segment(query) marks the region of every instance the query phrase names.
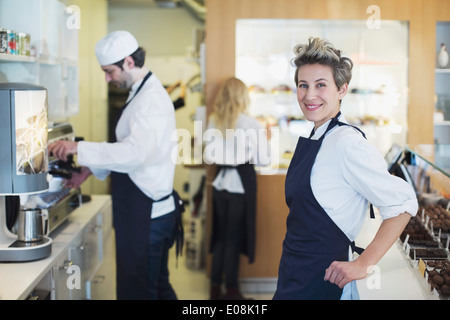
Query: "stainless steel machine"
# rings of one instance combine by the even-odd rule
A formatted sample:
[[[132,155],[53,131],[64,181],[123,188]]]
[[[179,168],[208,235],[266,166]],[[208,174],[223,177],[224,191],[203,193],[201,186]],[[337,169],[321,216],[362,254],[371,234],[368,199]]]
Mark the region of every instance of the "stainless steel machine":
[[[49,188],[46,192],[21,196],[21,201],[22,207],[33,208],[37,208],[46,212],[48,219],[48,232],[50,233],[54,230],[66,220],[71,212],[81,205],[82,201],[82,197],[80,189],[72,189],[64,186],[64,179],[70,179],[73,173],[80,172],[80,168],[76,166],[73,157],[69,157],[68,161],[63,161],[49,155],[49,168],[47,180],[49,184]],[[68,123],[60,123],[50,127],[48,131],[48,144],[58,140],[65,140],[72,141],[76,140],[72,126]]]
[[[72,210],[81,204],[81,194],[79,190],[72,190],[63,186],[62,177],[67,178],[78,169],[72,161],[63,163],[47,155],[47,147],[49,142],[59,139],[75,139],[72,127],[65,123],[48,128],[47,105],[47,91],[44,87],[21,83],[0,83],[0,241],[0,262],[8,262],[29,261],[43,259],[51,254],[52,239],[47,235],[65,221]]]

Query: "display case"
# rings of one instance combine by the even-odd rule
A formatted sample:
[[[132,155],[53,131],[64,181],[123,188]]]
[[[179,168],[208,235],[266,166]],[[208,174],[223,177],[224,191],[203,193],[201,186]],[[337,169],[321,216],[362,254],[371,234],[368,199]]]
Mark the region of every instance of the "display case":
[[[450,46],[450,21],[438,21],[436,24],[436,57],[435,80],[435,103],[434,126],[434,139],[436,143],[446,144],[450,144],[450,65],[448,53]]]
[[[450,255],[449,251],[450,233],[450,145],[435,144],[437,145],[419,145],[406,147],[400,165],[407,168],[407,173],[416,191],[419,203],[419,209],[416,216],[411,219],[400,237],[400,241],[406,257],[409,260],[426,297],[446,300],[450,300]]]
[[[408,94],[408,47],[409,27],[407,21],[381,20],[381,29],[368,29],[366,20],[316,20],[294,19],[237,19],[236,24],[236,55],[235,74],[249,87],[251,102],[249,113],[270,127],[279,129],[280,164],[286,163],[282,160],[294,151],[299,136],[308,136],[313,125],[304,118],[297,101],[294,79],[295,67],[290,63],[294,57],[293,49],[295,45],[307,42],[310,36],[325,38],[342,51],[344,56],[350,57],[354,64],[348,92],[342,103],[342,113],[351,124],[356,125],[364,131],[369,141],[378,148],[381,153],[385,154],[393,143],[406,145]]]

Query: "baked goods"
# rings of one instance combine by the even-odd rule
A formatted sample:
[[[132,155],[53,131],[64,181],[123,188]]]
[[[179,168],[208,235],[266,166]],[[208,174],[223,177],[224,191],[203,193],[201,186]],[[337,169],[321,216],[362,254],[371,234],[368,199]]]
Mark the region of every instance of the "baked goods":
[[[422,223],[418,217],[412,217],[409,222],[400,236],[400,240],[403,242],[405,241],[407,235],[409,235],[408,243],[412,246],[417,247],[425,247],[438,248],[439,244],[436,240],[434,240],[432,236]]]
[[[431,290],[436,290],[442,297],[446,298],[450,297],[450,260],[430,260],[426,262],[427,266],[428,281],[430,285]]]
[[[450,263],[449,259],[450,255],[446,249],[448,238],[450,231],[450,214],[442,205],[434,203],[421,206],[416,216],[412,217],[400,236],[400,241],[405,242],[408,236],[409,251],[409,255],[412,260],[417,260],[422,259],[426,264],[426,271],[431,291],[435,291],[439,294],[440,298],[446,299],[450,299]],[[436,237],[440,233],[440,238]]]
[[[450,285],[450,275],[449,273],[445,273],[443,277],[444,283],[448,285]]]
[[[425,216],[429,218],[433,226],[434,231],[437,233],[440,228],[443,233],[450,233],[450,213],[442,206],[438,204],[430,204],[419,208],[418,214],[422,214],[422,208],[424,211]]]
[[[425,260],[430,259],[434,260],[437,259],[447,259],[447,252],[443,249],[411,249],[410,251],[410,255],[411,259],[420,259]]]
[[[450,296],[450,285],[445,284],[440,287],[440,288],[442,295],[446,296]]]
[[[439,286],[443,285],[444,284],[444,280],[442,276],[440,274],[436,274],[432,279],[433,283],[434,283]]]

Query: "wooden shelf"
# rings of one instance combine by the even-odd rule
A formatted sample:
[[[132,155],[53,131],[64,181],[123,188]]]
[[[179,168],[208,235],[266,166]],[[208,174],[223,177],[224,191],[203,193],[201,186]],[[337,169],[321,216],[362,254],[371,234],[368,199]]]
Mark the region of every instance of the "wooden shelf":
[[[29,56],[19,55],[6,54],[0,53],[0,62],[28,62],[32,63],[37,61],[38,60],[34,57]]]
[[[449,73],[450,75],[450,68],[446,68],[440,69],[436,68],[435,71],[435,73]]]

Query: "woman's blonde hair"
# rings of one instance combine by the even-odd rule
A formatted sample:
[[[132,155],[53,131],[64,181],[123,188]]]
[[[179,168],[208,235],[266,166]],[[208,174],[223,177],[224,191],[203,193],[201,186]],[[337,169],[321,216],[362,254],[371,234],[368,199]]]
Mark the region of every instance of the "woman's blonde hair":
[[[239,79],[232,77],[225,80],[216,97],[213,107],[214,112],[212,116],[217,128],[223,132],[227,129],[234,129],[236,125],[236,122],[240,113],[244,113],[250,103],[250,100],[247,86]]]
[[[339,90],[345,83],[349,84],[352,76],[353,61],[350,58],[341,56],[341,51],[335,48],[331,43],[324,39],[318,38],[310,37],[307,44],[299,44],[294,47],[294,52],[296,56],[292,61],[296,67],[295,76],[295,83],[298,87],[298,71],[301,66],[311,64],[320,64],[330,66],[332,70],[335,83]]]

